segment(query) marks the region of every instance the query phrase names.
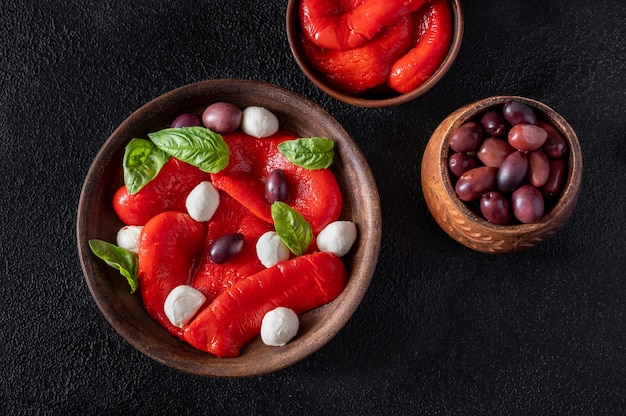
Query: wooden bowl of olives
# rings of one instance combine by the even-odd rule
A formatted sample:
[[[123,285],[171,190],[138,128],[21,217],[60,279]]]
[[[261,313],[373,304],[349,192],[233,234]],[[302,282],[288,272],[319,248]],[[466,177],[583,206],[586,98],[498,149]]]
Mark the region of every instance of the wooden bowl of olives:
[[[422,188],[426,203],[435,220],[446,233],[460,243],[474,250],[489,253],[510,253],[531,249],[556,234],[566,223],[574,210],[580,191],[582,172],[582,152],[575,132],[564,118],[545,104],[532,99],[516,96],[493,96],[461,107],[446,117],[434,131],[425,149],[421,167]]]

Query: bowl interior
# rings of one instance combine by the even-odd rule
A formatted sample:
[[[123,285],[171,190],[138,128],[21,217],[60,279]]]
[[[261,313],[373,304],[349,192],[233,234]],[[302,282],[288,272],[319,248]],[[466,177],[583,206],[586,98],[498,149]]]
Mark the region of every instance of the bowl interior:
[[[163,364],[182,371],[205,376],[224,377],[246,377],[268,373],[287,367],[308,356],[323,346],[342,328],[355,311],[365,293],[373,275],[378,257],[381,237],[381,211],[377,188],[368,164],[359,148],[338,122],[324,110],[311,101],[293,92],[262,82],[229,79],[206,81],[186,86],[165,94],[144,105],[127,118],[108,138],[94,159],[84,182],[78,207],[77,232],[78,248],[81,264],[90,292],[103,314],[116,331],[141,352]],[[205,106],[218,101],[228,101],[243,108],[253,105],[266,107],[278,117],[282,128],[294,131],[301,137],[324,136],[335,141],[336,156],[331,167],[342,190],[344,202],[341,218],[356,222],[359,233],[357,241],[349,254],[342,258],[349,274],[349,281],[343,293],[334,301],[302,316],[298,335],[284,347],[270,347],[263,344],[258,337],[245,346],[238,357],[224,359],[199,351],[176,339],[149,317],[143,308],[139,293],[130,295],[125,279],[116,271],[92,254],[87,241],[93,238],[114,242],[117,231],[123,225],[114,212],[111,203],[114,193],[123,183],[121,164],[125,146],[133,137],[145,137],[149,133],[166,127],[179,113],[190,112],[200,115]]]
[[[342,92],[327,83],[310,64],[299,41],[299,37],[302,32],[298,11],[300,0],[289,0],[287,5],[286,18],[286,30],[289,44],[295,60],[302,72],[319,88],[330,96],[338,100],[354,106],[370,108],[379,108],[396,106],[411,101],[427,92],[441,79],[450,68],[455,60],[461,45],[464,25],[463,14],[460,0],[449,0],[453,16],[453,36],[450,49],[442,64],[428,80],[411,92],[404,94],[391,91],[371,92],[358,96],[353,96]]]

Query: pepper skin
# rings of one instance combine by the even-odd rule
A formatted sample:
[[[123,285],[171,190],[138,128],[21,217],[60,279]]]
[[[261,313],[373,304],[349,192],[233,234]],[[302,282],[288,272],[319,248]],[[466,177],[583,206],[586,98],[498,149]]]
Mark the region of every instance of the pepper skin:
[[[302,46],[308,61],[322,76],[327,82],[336,88],[349,94],[358,95],[374,88],[385,84],[388,79],[392,64],[409,50],[412,38],[412,18],[407,15],[386,27],[375,37],[370,41],[357,48],[342,50],[323,49],[314,44],[304,36],[301,37]]]
[[[188,194],[199,183],[210,179],[210,175],[193,166],[171,156],[155,177],[135,194],[130,195],[124,185],[117,190],[113,198],[113,208],[122,222],[127,225],[144,225],[154,216],[165,211],[170,211],[186,212],[185,201]]]
[[[299,9],[299,15],[303,32],[309,41],[320,48],[336,50],[343,50],[356,48],[361,46],[373,38],[387,26],[421,7],[428,0],[302,0]]]
[[[312,254],[298,257],[264,270],[241,281],[216,298],[184,328],[183,337],[190,345],[219,357],[233,357],[239,355],[241,348],[249,341],[259,335],[263,317],[269,311],[280,306],[290,308],[297,314],[301,314],[334,300],[344,290],[347,280],[347,273],[341,259],[330,253],[319,252]]]
[[[427,20],[427,28],[416,44],[409,52],[394,63],[391,69],[388,82],[388,86],[401,93],[407,93],[417,88],[430,78],[439,67],[447,55],[452,39],[452,14],[447,0],[435,0],[430,4],[424,6],[424,14],[419,18]],[[422,14],[422,9],[415,13]]]
[[[323,227],[339,218],[342,208],[342,194],[334,174],[328,169],[320,169],[312,170],[295,166],[278,151],[278,144],[286,140],[297,139],[295,133],[282,130],[269,137],[257,139],[240,131],[222,136],[227,143],[231,152],[229,164],[223,171],[210,176],[215,187],[227,193],[258,217],[272,224],[271,207],[265,196],[265,180],[274,169],[281,169],[286,174],[290,189],[289,198],[285,202],[300,213],[310,224],[314,233],[319,232]]]
[[[212,218],[207,224],[207,233],[200,264],[191,285],[204,294],[208,302],[241,280],[266,268],[258,259],[256,252],[256,242],[263,233],[274,230],[273,226],[267,222],[258,218],[234,199],[224,192],[220,192],[220,205]],[[244,243],[241,251],[222,264],[215,263],[211,258],[208,248],[217,238],[230,233],[241,233],[244,237]]]
[[[144,306],[149,315],[176,337],[182,337],[182,329],[173,325],[166,316],[164,310],[164,303],[171,290],[180,285],[191,283],[194,267],[202,250],[206,232],[205,225],[194,220],[188,215],[183,213],[169,211],[157,215],[146,223],[140,235],[139,250],[138,256],[139,262],[138,270],[139,288]]]

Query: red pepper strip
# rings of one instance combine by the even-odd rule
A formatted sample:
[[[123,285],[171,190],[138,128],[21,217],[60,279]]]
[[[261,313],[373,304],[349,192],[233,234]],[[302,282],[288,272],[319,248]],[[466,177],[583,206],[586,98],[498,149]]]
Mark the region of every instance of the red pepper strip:
[[[138,273],[139,287],[144,306],[149,315],[175,336],[182,337],[182,329],[171,324],[164,311],[164,302],[171,290],[180,285],[190,284],[194,266],[203,247],[205,235],[205,224],[194,221],[189,215],[182,213],[169,211],[157,215],[146,223],[140,236]]]
[[[425,6],[424,12],[428,22],[428,26],[424,34],[414,47],[404,56],[397,60],[392,66],[388,83],[393,89],[401,93],[407,93],[422,85],[440,66],[448,52],[452,38],[452,14],[447,0],[434,0],[431,5]],[[415,13],[422,13],[421,10]]]
[[[288,201],[283,201],[299,212],[310,224],[315,233],[319,232],[323,227],[339,218],[342,208],[342,194],[336,179],[330,168],[312,170],[296,166],[280,153],[277,146],[283,141],[298,138],[293,132],[281,130],[271,137],[258,139],[241,132],[223,135],[230,149],[231,153],[227,168],[211,177],[215,187],[226,192],[260,218],[272,224],[271,207],[265,196],[265,179],[275,169],[283,170],[289,183],[290,193]]]
[[[410,16],[405,16],[383,29],[375,38],[358,48],[343,50],[332,50],[320,48],[309,41],[306,37],[302,36],[301,41],[303,45],[303,50],[309,62],[323,77],[327,82],[336,88],[350,94],[359,94],[384,84],[387,80],[393,63],[408,51],[411,45],[412,35],[412,20]]]
[[[301,26],[305,35],[312,43],[321,48],[337,50],[343,50],[359,47],[376,36],[382,29],[414,11],[419,9],[428,0],[301,0],[299,11]]]
[[[113,198],[113,207],[121,221],[127,225],[144,225],[154,216],[165,211],[171,211],[186,212],[185,201],[188,194],[199,183],[210,179],[210,175],[171,156],[154,179],[133,195],[129,194],[125,186],[118,189]]]
[[[263,233],[275,229],[272,225],[265,221],[261,220],[227,194],[220,191],[220,203],[217,210],[212,218],[207,224],[207,232],[204,252],[201,259],[200,264],[191,285],[206,296],[208,302],[239,281],[264,269],[256,254],[256,242]],[[244,235],[244,242],[242,251],[230,258],[226,263],[220,264],[216,263],[211,259],[208,248],[216,239],[228,233],[240,233]]]
[[[241,348],[249,341],[259,335],[263,317],[269,311],[280,306],[290,308],[299,315],[334,300],[343,290],[347,281],[347,273],[341,259],[330,253],[318,252],[313,254],[295,258],[264,270],[243,280],[227,290],[219,296],[192,321],[184,330],[184,339],[192,346],[220,357],[231,357],[239,355]]]

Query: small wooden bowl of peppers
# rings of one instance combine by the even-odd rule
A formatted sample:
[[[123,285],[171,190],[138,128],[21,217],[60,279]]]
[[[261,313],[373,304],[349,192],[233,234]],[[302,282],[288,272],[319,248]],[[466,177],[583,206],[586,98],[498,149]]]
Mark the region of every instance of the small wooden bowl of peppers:
[[[320,349],[343,327],[353,314],[367,290],[377,262],[381,239],[381,211],[377,188],[369,167],[359,148],[338,122],[319,106],[296,93],[269,84],[249,80],[221,79],[201,82],[182,87],[156,98],[135,111],[114,130],[96,156],[86,176],[79,202],[77,218],[77,236],[80,261],[89,290],[105,318],[120,335],[141,352],[160,363],[181,371],[203,376],[218,377],[250,377],[277,371],[294,364]],[[355,223],[358,237],[347,253],[339,258],[345,267],[344,286],[335,299],[300,315],[298,333],[284,346],[267,346],[258,335],[243,345],[236,356],[220,357],[196,348],[173,335],[147,312],[144,294],[141,286],[146,280],[139,280],[139,286],[133,294],[120,272],[95,255],[91,244],[94,239],[115,243],[117,231],[124,225],[111,203],[119,191],[126,186],[122,164],[130,141],[146,137],[153,132],[168,130],[173,120],[182,114],[201,117],[208,105],[226,102],[244,109],[251,107],[263,107],[275,115],[282,128],[294,133],[299,137],[323,137],[334,141],[334,156],[330,168],[341,191],[342,201],[339,219]],[[185,212],[159,214],[147,223],[142,232],[157,218],[176,218],[171,227],[190,224],[185,230],[198,226]],[[249,212],[244,227],[248,229],[260,221],[251,222]],[[225,208],[225,218],[230,219],[238,212]],[[238,157],[229,142],[232,160]],[[193,265],[185,275],[196,273]],[[262,147],[262,138],[252,142]],[[141,250],[139,251],[139,270],[142,266]],[[206,224],[207,236],[211,227],[209,220]],[[228,221],[224,221],[216,227],[228,226]],[[229,267],[227,263],[210,267]],[[179,263],[179,258],[175,257],[171,261]],[[220,204],[226,203],[223,194]],[[188,254],[181,248],[182,257]],[[230,137],[238,138],[236,131]],[[180,241],[189,242],[186,236]],[[178,221],[184,217],[186,222]]]
[[[299,67],[318,88],[338,100],[359,107],[375,108],[396,106],[410,101],[426,93],[442,78],[452,65],[460,48],[463,34],[463,16],[460,0],[396,0],[386,1],[368,0],[356,6],[334,0],[289,0],[287,5],[286,28],[290,48]]]
[[[516,96],[494,96],[463,106],[446,117],[432,134],[423,155],[421,170],[422,189],[426,203],[435,220],[447,234],[460,243],[472,249],[487,253],[507,253],[524,251],[534,247],[556,234],[568,221],[577,203],[582,178],[582,151],[575,132],[563,117],[546,105],[533,99]]]

